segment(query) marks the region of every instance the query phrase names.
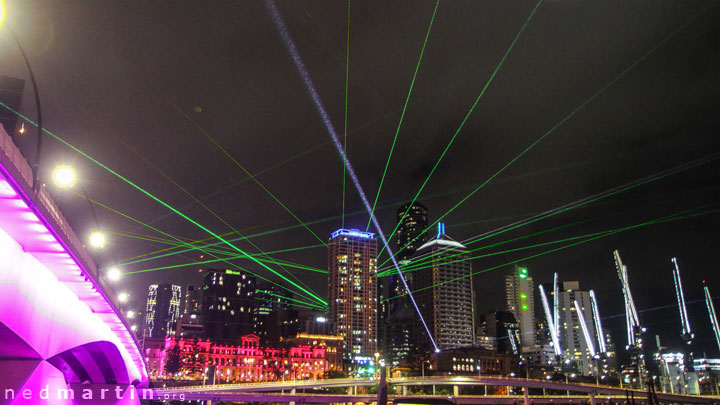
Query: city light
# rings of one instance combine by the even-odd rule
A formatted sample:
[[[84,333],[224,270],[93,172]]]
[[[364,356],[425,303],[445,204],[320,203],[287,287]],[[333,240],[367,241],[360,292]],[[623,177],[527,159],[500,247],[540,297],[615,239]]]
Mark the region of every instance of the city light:
[[[133,325],[132,324],[131,329],[133,332],[137,330],[137,325]]]
[[[129,298],[129,294],[125,292],[121,292],[118,296],[118,301],[122,303],[123,303],[127,302]]]
[[[88,239],[91,246],[97,248],[101,248],[105,245],[106,241],[105,235],[99,231],[95,231],[90,234]]]
[[[68,165],[59,165],[52,171],[51,178],[53,182],[56,186],[64,189],[68,189],[72,187],[76,184],[77,180],[77,174],[74,168]]]
[[[4,0],[0,0],[0,27],[2,26],[5,20],[6,16],[6,9],[5,5]]]
[[[112,281],[118,281],[121,277],[122,274],[119,269],[118,269],[114,267],[110,268],[107,272],[107,278]]]
[[[135,312],[131,310],[127,312],[127,318],[129,319],[133,319],[135,315]]]

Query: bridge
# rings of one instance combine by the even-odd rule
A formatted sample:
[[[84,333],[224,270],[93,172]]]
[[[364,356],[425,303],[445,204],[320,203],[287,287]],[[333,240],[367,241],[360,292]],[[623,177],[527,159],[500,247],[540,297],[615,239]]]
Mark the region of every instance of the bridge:
[[[133,334],[110,297],[95,264],[43,185],[35,185],[31,167],[0,124],[0,343],[0,375],[0,403],[39,403],[45,400],[54,404],[90,403],[95,404],[139,404],[137,388],[147,384],[148,377],[142,353]]]
[[[421,395],[409,397],[415,399],[439,399],[458,404],[508,403],[541,404],[549,403],[576,404],[588,403],[592,405],[610,400],[614,403],[624,403],[629,397],[634,399],[636,403],[649,403],[647,391],[632,389],[628,390],[613,386],[493,376],[435,376],[412,378],[388,378],[387,382],[389,394],[393,393],[393,386],[402,388],[402,395],[389,395],[389,400],[408,398],[407,386],[453,386],[453,395]],[[371,378],[363,379],[347,378],[310,381],[301,381],[275,382],[158,388],[151,391],[155,398],[212,401],[311,403],[334,403],[339,402],[350,403],[363,402],[368,403],[376,401],[376,395],[363,394],[357,395],[358,387],[376,386],[380,381]],[[686,404],[720,404],[720,397],[683,395],[678,394],[656,393],[659,402]],[[462,386],[498,386],[522,388],[522,395],[462,395]],[[347,394],[328,394],[317,392],[329,388],[347,388]],[[542,390],[544,395],[530,395],[530,389]]]

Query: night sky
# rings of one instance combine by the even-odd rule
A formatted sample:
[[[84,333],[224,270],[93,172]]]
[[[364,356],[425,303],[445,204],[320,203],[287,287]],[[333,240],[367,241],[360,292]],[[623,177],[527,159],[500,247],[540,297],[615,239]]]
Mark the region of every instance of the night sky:
[[[251,240],[265,252],[321,243],[246,174],[246,170],[324,241],[341,225],[343,164],[263,1],[211,1],[207,2],[78,0],[63,1],[7,0],[8,20],[0,32],[0,74],[27,79],[21,112],[36,118],[32,88],[20,52],[6,28],[11,27],[27,52],[38,82],[46,128],[220,235],[235,229],[249,235],[289,227]],[[550,130],[554,130],[443,219],[448,235],[463,240],[602,191],[720,152],[720,5],[705,1],[545,1],[540,5],[420,195],[433,222]],[[706,279],[716,295],[720,295],[720,273],[717,266],[719,207],[720,199],[720,160],[716,160],[484,241],[477,247],[580,221],[575,225],[480,251],[490,253],[628,226],[706,205],[694,217],[642,227],[524,261],[536,283],[551,281],[553,272],[597,291],[601,312],[620,347],[625,345],[622,295],[611,252],[618,248],[627,266],[638,310],[668,307],[641,313],[641,321],[672,347],[679,345],[680,323],[674,293],[670,257],[679,259],[698,350],[718,356],[702,297],[701,280]],[[377,217],[387,236],[395,226],[395,211],[415,195],[537,3],[533,1],[444,1],[439,4],[379,200]],[[372,203],[376,194],[436,1],[351,1],[346,153]],[[346,81],[347,1],[279,1],[279,11],[339,135],[344,137]],[[82,186],[96,201],[168,233],[193,241],[210,236],[48,136],[43,151],[42,174],[46,180],[55,164],[70,163],[78,169]],[[101,267],[168,246],[117,234],[166,237],[97,205],[100,226],[110,235],[108,247],[92,253]],[[198,264],[124,276],[121,288],[141,303],[150,283],[199,284]],[[502,308],[507,266],[474,276],[479,313]],[[94,225],[86,200],[50,185],[51,192],[78,234],[84,239]],[[472,270],[480,271],[567,244],[561,243],[475,259]],[[365,229],[368,219],[358,194],[347,179],[345,226]],[[318,268],[327,268],[327,249],[320,246],[272,256]],[[198,261],[199,251],[123,266],[125,272]],[[326,276],[294,269],[295,275],[325,297]],[[30,130],[17,141],[31,161],[34,156],[35,130]],[[267,275],[260,267],[243,259],[236,264]],[[243,241],[236,246],[254,253],[256,248]]]

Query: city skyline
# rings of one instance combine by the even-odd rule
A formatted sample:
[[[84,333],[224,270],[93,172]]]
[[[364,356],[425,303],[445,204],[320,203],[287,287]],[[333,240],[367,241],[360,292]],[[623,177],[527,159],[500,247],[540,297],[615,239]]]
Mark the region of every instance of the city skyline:
[[[7,1],[12,25],[36,68],[47,128],[220,234],[232,230],[196,204],[157,170],[161,170],[243,234],[256,234],[287,227],[292,229],[252,239],[263,251],[318,246],[270,256],[317,269],[327,269],[325,244],[332,231],[341,227],[365,230],[368,219],[348,178],[343,207],[343,165],[327,143],[328,137],[264,6],[211,7],[200,21],[189,21],[191,6],[177,6],[146,40],[136,38],[161,10],[150,5],[127,9],[106,3],[63,8],[44,1]],[[720,11],[714,6],[696,18],[514,164],[444,219],[459,242],[536,214],[718,152],[717,89],[718,54],[713,25]],[[565,116],[701,10],[704,4],[664,2],[649,16],[627,5],[611,11],[590,3],[572,10],[560,4],[542,3],[418,200],[428,208],[430,225]],[[395,226],[397,209],[411,201],[536,3],[520,2],[516,7],[465,3],[455,8],[440,4],[378,204],[377,216],[387,237]],[[671,257],[677,257],[682,268],[691,321],[697,326],[697,346],[716,351],[702,300],[701,279],[720,290],[713,253],[718,217],[715,213],[635,229],[519,263],[529,268],[537,284],[550,282],[554,272],[597,292],[603,316],[614,331],[623,327],[621,292],[611,255],[618,248],[626,261],[639,310],[667,306],[664,310],[642,313],[651,329],[661,329],[670,347],[680,342],[680,325],[673,294]],[[382,9],[356,4],[351,5],[348,131],[348,154],[371,198],[375,197],[435,2],[410,7],[409,2]],[[719,164],[716,160],[487,240],[489,244],[561,226],[567,227],[504,246],[510,249],[616,229],[717,202]],[[344,4],[324,7],[314,3],[279,6],[336,128],[344,123],[346,11]],[[47,140],[43,177],[58,163],[75,163],[90,198],[172,234],[197,241],[209,235],[167,215],[168,211],[54,141]],[[142,240],[137,237],[165,237],[96,205],[99,222],[108,233],[109,245],[93,254],[100,267],[166,247],[162,242]],[[136,299],[151,284],[201,285],[200,268],[234,266],[194,265],[125,275],[122,282]],[[507,265],[473,278],[479,313],[502,308]],[[34,99],[15,44],[4,34],[0,48],[7,57],[0,61],[0,74],[26,79],[21,112],[34,118]],[[78,234],[84,237],[94,222],[85,200],[63,190],[50,190]],[[473,271],[483,271],[566,243],[472,260]],[[124,273],[202,261],[198,252],[127,265]],[[210,135],[313,231],[308,231],[203,135]],[[291,269],[326,299],[325,275],[302,269]],[[15,137],[23,152],[32,159],[35,139],[29,124],[27,134]],[[105,33],[97,24],[110,18],[119,30]],[[275,278],[257,264],[246,268]],[[189,66],[188,71],[168,73],[171,66]],[[244,241],[240,247],[254,253],[257,249]],[[90,31],[95,39],[78,40]],[[181,50],[167,45],[185,42]],[[613,338],[624,346],[622,334]]]

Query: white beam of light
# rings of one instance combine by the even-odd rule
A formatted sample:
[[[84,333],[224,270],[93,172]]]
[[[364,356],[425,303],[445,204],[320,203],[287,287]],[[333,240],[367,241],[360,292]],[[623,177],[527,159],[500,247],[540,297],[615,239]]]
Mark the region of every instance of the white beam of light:
[[[592,357],[595,357],[596,353],[593,340],[592,340],[587,327],[585,320],[584,315],[579,306],[576,300],[574,300],[574,306],[578,316],[578,320],[580,324],[587,345],[589,350]]]
[[[682,326],[684,336],[691,337],[691,330],[688,317],[687,312],[682,284],[680,276],[680,272],[677,260],[674,256],[671,260],[674,265],[673,275],[674,275],[675,286]]]
[[[552,344],[556,356],[560,356],[561,352],[558,340],[557,331],[555,324],[553,320],[553,315],[550,311],[548,301],[543,286],[539,284],[541,299],[548,324],[551,335]]]
[[[621,284],[625,303],[626,321],[628,340],[628,346],[635,346],[635,330],[640,328],[638,315],[637,314],[630,290],[627,273],[627,267],[623,264],[618,251],[616,249],[613,253],[618,274]]]
[[[591,303],[593,316],[598,342],[598,348],[601,353],[606,353],[605,335],[602,328],[597,301],[594,290],[590,290],[589,292]]]
[[[560,294],[559,285],[559,276],[557,272],[554,273],[553,298],[553,312],[556,336],[560,336],[560,328],[559,321],[560,309],[559,311],[560,305],[560,301],[559,292]]]
[[[385,248],[388,253],[399,276],[436,352],[440,351],[423,317],[390,247],[378,222],[373,214],[371,206],[347,157],[342,144],[327,113],[314,85],[306,69],[298,51],[288,32],[284,22],[274,1],[272,0],[265,0],[266,7],[272,16],[276,26],[294,62],[297,72],[301,77],[305,85],[306,89],[311,97],[321,118],[339,153],[347,171],[372,221]]]
[[[718,346],[719,351],[720,349],[720,331],[718,328],[718,322],[714,306],[711,295],[710,295],[708,286],[706,285],[704,288],[706,303],[710,319]]]

